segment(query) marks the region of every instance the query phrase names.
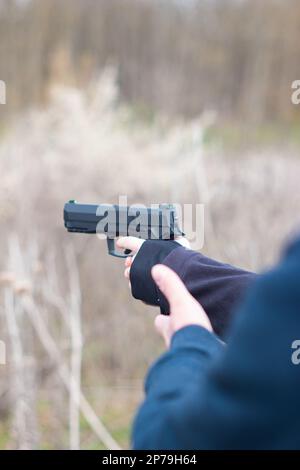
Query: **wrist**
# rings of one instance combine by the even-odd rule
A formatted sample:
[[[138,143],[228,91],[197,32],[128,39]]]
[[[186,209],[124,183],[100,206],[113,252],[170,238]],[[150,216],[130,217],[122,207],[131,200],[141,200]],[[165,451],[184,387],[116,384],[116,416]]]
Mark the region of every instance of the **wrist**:
[[[189,348],[200,350],[204,350],[204,349],[216,351],[222,351],[224,347],[224,343],[212,332],[199,325],[187,325],[174,333],[171,339],[170,348],[172,350],[184,349]]]
[[[173,251],[178,249],[182,246],[174,240],[146,240],[139,250],[134,260],[130,269],[130,280],[133,298],[141,300],[150,305],[158,306],[167,305],[167,303],[154,282],[151,273],[151,269],[157,264],[162,263],[167,256]],[[169,313],[166,308],[162,308],[163,313]]]

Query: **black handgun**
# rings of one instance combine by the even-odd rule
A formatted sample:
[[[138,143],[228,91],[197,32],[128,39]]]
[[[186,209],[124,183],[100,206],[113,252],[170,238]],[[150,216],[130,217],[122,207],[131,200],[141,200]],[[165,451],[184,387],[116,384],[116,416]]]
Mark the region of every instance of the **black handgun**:
[[[111,204],[79,204],[74,199],[64,205],[64,222],[65,226],[69,232],[86,233],[90,234],[97,233],[105,235],[107,238],[108,251],[110,255],[123,258],[130,256],[131,252],[126,249],[123,254],[115,250],[115,238],[121,236],[133,236],[144,239],[174,240],[177,237],[183,236],[184,234],[179,227],[175,206],[171,204],[160,204],[149,208],[137,205],[131,206],[120,206]]]

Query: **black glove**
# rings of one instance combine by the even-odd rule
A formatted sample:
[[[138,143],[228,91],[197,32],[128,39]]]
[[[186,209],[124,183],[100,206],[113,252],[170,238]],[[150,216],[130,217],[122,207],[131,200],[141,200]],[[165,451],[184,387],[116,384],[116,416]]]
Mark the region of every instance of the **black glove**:
[[[162,263],[169,253],[182,246],[175,241],[163,240],[146,240],[142,245],[138,252],[130,269],[130,279],[133,298],[141,300],[150,305],[159,306],[162,314],[169,314],[169,305],[167,300],[163,294],[162,294],[153,280],[151,274],[151,270],[154,265]]]

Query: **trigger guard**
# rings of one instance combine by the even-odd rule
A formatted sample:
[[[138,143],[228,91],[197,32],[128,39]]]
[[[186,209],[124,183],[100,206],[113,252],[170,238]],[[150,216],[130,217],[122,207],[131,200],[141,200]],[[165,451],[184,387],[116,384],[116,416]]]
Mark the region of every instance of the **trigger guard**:
[[[115,249],[115,240],[111,238],[107,238],[107,241],[108,253],[112,256],[120,258],[127,258],[132,253],[131,250],[125,249],[123,253]]]

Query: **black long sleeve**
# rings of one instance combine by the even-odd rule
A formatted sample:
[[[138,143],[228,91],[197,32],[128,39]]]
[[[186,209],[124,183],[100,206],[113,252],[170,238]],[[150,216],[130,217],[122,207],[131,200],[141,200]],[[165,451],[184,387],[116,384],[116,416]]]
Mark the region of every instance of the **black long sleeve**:
[[[145,241],[136,257],[131,269],[130,276],[133,296],[150,304],[160,306],[162,313],[168,314],[168,304],[164,296],[158,290],[151,276],[151,267],[158,263],[162,263],[174,270],[184,283],[189,291],[203,307],[210,319],[214,330],[222,339],[226,338],[236,308],[248,286],[256,278],[255,274],[209,258],[200,253],[185,248],[173,241],[155,241]]]

